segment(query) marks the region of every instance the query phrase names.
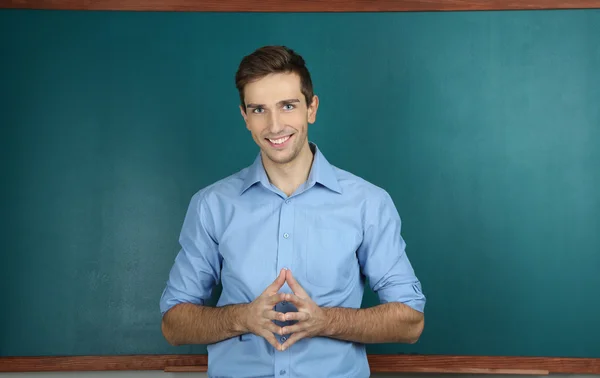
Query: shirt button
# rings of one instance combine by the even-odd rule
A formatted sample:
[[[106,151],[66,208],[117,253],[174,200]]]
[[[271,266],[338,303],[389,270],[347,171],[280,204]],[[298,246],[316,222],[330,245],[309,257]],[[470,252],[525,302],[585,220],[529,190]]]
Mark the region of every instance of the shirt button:
[[[280,375],[285,375],[286,374],[286,370],[280,370]]]
[[[288,233],[284,233],[283,236],[283,237],[287,239],[289,236],[289,234]]]
[[[282,338],[281,336],[281,339],[284,343],[287,339],[287,337],[283,336]]]
[[[289,200],[286,200],[285,203],[288,204],[292,201]]]
[[[286,301],[282,301],[281,304],[282,305],[284,306],[288,304],[287,303]]]

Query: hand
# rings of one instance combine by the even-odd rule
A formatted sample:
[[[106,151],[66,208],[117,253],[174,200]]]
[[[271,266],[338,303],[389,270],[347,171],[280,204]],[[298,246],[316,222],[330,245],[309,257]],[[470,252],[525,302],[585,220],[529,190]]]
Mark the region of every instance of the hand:
[[[262,294],[249,304],[243,321],[244,328],[256,335],[264,338],[278,350],[282,350],[282,346],[276,339],[274,334],[281,334],[281,328],[272,321],[277,320],[284,321],[284,313],[274,311],[274,306],[283,300],[284,294],[278,292],[286,281],[286,273],[283,268],[280,274],[274,282],[266,288]]]
[[[285,350],[302,338],[320,336],[327,327],[327,323],[326,312],[316,304],[294,278],[289,269],[286,274],[286,281],[294,294],[285,294],[283,299],[295,305],[298,311],[296,312],[289,312],[285,314],[285,321],[298,321],[294,325],[282,327],[281,334],[292,334],[282,346],[281,350]]]

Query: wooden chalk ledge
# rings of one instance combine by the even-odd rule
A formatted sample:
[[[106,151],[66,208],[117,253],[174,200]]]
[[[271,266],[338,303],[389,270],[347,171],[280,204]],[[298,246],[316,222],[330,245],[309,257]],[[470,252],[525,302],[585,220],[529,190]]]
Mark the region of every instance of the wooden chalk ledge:
[[[600,358],[519,357],[501,356],[453,356],[431,355],[368,355],[371,371],[375,373],[439,373],[530,375],[569,374],[600,374]],[[117,356],[68,356],[18,357],[0,357],[0,372],[80,371],[162,370],[168,372],[206,372],[208,360],[207,355],[119,355]]]

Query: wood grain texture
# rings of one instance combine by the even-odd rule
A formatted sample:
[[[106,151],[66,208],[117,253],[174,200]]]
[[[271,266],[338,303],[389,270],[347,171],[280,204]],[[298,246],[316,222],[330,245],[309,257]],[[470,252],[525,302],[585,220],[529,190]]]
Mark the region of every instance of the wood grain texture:
[[[199,365],[197,366],[167,366],[164,370],[164,372],[205,372],[209,369],[207,365]]]
[[[545,370],[538,370],[516,369],[494,369],[472,368],[457,368],[449,371],[445,368],[415,368],[411,373],[427,373],[450,374],[448,373],[457,374],[475,374],[480,375],[484,374],[505,375],[533,375],[538,376],[549,375],[549,371]]]
[[[206,366],[208,362],[207,355],[124,355],[122,356],[88,356],[56,357],[4,357],[0,358],[0,372],[39,372],[62,371],[114,371],[137,370],[163,370],[168,366]]]
[[[427,355],[402,355],[398,356],[388,355],[369,355],[369,362],[375,372],[421,372],[425,369],[438,369],[447,373],[458,372],[464,369],[499,369],[522,370],[543,370],[552,373],[577,374],[600,374],[600,358],[567,358],[533,357],[491,356],[449,356]]]
[[[554,358],[546,357],[472,356],[405,355],[368,355],[372,372],[377,373],[389,372],[416,373],[508,374],[541,375],[558,373],[567,374],[600,374],[600,358]],[[179,371],[206,371],[208,359],[206,355],[134,355],[130,356],[98,356],[66,357],[6,357],[0,358],[0,372],[78,371],[142,370],[160,370],[172,372]]]
[[[600,0],[308,0],[287,2],[278,0],[265,0],[257,2],[242,0],[69,0],[0,0],[0,8],[25,9],[97,10],[158,11],[191,11],[214,12],[370,12],[431,11],[492,10],[523,10],[600,8]]]

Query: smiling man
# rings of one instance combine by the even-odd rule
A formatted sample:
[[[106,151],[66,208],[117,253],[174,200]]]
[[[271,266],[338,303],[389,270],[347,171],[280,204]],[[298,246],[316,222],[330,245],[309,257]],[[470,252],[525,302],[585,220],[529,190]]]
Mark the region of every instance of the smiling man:
[[[316,145],[308,140],[308,125],[315,122],[319,103],[303,58],[284,46],[266,46],[243,58],[236,73],[236,84],[241,100],[240,110],[245,123],[260,151],[253,164],[232,175],[202,189],[193,196],[180,235],[181,249],[176,258],[160,302],[163,335],[172,345],[208,344],[209,377],[370,377],[365,343],[415,343],[423,331],[425,298],[405,250],[406,245],[401,235],[401,221],[392,199],[385,190],[330,164]],[[366,277],[381,303],[371,308],[361,308]],[[218,281],[223,289],[216,308],[205,305]]]

